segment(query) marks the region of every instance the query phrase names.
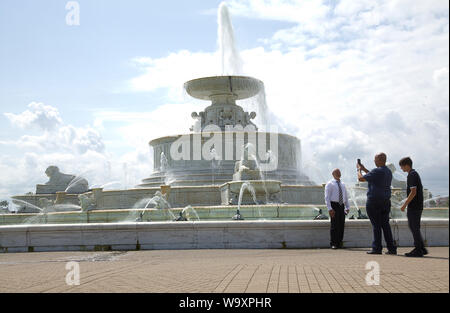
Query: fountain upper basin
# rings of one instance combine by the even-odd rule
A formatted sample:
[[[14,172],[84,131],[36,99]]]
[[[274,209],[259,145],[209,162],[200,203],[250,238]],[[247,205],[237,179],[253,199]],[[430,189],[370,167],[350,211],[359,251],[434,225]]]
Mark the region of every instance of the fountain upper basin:
[[[237,100],[249,98],[258,94],[262,87],[263,83],[259,80],[251,77],[241,76],[214,76],[212,77],[207,77],[191,80],[185,83],[185,88],[188,94],[195,98],[205,100],[212,100],[218,96],[229,96]]]

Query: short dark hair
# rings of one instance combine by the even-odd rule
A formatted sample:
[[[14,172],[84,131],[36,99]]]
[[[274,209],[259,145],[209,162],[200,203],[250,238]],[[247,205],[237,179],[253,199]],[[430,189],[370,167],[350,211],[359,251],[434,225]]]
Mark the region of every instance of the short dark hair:
[[[399,161],[399,165],[402,166],[408,165],[408,166],[412,167],[412,165],[413,163],[411,158],[409,157],[405,157],[403,158]]]

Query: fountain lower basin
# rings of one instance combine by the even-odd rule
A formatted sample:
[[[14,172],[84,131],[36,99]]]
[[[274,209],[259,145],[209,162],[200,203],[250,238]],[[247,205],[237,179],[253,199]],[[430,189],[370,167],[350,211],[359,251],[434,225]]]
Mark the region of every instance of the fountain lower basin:
[[[0,214],[0,226],[46,224],[71,224],[94,223],[123,223],[134,222],[141,217],[143,222],[172,222],[174,217],[179,215],[183,208],[172,208],[169,213],[167,209],[120,209],[98,210],[83,212],[79,211],[63,212],[50,212],[45,214],[27,213],[5,214]],[[325,205],[306,205],[268,204],[266,205],[241,205],[240,210],[243,217],[247,220],[258,220],[262,219],[271,220],[311,220],[318,215],[317,209],[322,209],[323,214],[327,215],[327,210]],[[192,206],[197,213],[198,217],[188,216],[191,221],[196,221],[198,218],[200,221],[223,220],[231,220],[236,213],[237,205],[224,205],[222,206]],[[431,209],[424,209],[423,218],[436,219],[448,219],[448,208],[435,208]],[[406,220],[406,213],[394,209],[391,213],[392,218]],[[356,208],[352,206],[349,216],[357,215]],[[361,208],[362,213],[366,214],[365,209]]]
[[[0,226],[0,252],[76,251],[135,250],[164,249],[268,249],[291,248],[329,248],[329,221],[250,221],[243,221],[210,221],[190,222],[117,223],[46,225],[28,225]],[[372,229],[369,220],[351,220],[346,223],[344,245],[349,248],[362,247],[368,248],[372,239]],[[425,218],[422,222],[422,230],[426,244],[430,246],[448,246],[448,219],[429,220]],[[406,220],[391,220],[391,226],[396,228],[395,237],[399,246],[413,246],[412,237]]]

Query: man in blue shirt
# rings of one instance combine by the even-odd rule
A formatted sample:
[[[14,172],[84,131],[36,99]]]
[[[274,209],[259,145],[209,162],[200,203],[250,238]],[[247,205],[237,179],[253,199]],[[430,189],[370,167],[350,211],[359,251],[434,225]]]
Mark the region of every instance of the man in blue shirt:
[[[366,206],[366,210],[372,225],[374,238],[371,251],[367,252],[369,254],[382,254],[382,232],[383,232],[388,250],[387,254],[397,254],[397,249],[394,244],[392,232],[389,222],[389,215],[391,207],[391,200],[390,202],[391,193],[392,172],[386,165],[386,160],[387,158],[385,153],[378,153],[374,160],[376,168],[369,172],[362,164],[357,163],[358,180],[362,182],[367,181],[368,183],[368,188]],[[367,174],[363,175],[361,171],[363,171]]]

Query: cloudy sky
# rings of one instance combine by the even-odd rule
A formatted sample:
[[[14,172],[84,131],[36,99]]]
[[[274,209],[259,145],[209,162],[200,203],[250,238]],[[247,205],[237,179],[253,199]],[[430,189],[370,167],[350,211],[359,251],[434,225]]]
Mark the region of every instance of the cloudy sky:
[[[217,41],[217,11],[220,1],[189,0],[143,1],[79,0],[79,25],[68,25],[67,17],[74,9],[66,9],[67,1],[2,0],[0,4],[0,186],[0,199],[35,190],[35,184],[46,182],[45,167],[57,164],[63,172],[84,175],[93,186],[111,183],[121,188],[134,186],[151,173],[153,163],[148,141],[160,136],[187,132],[193,122],[189,113],[202,110],[207,104],[191,99],[183,92],[182,85],[187,80],[203,76],[222,74]],[[402,156],[411,156],[424,184],[433,194],[448,195],[449,145],[449,4],[442,0],[325,0],[226,0],[232,16],[237,45],[243,61],[243,74],[258,78],[265,83],[267,102],[273,122],[282,131],[296,136],[302,140],[304,170],[317,181],[329,179],[329,169],[338,166],[344,170],[344,182],[355,182],[354,162],[357,157],[370,167],[375,153],[384,151],[395,165]]]

